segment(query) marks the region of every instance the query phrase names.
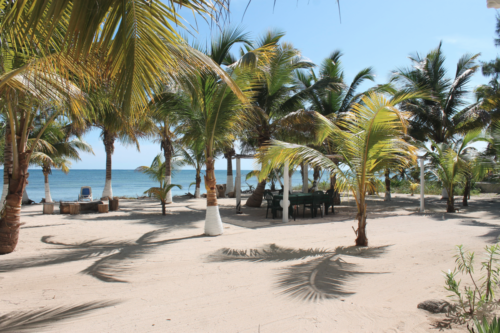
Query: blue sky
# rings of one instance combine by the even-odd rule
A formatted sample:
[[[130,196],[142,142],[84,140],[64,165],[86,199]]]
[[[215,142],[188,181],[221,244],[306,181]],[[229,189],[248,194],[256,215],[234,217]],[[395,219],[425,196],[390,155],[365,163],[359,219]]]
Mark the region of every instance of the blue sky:
[[[232,0],[231,7],[230,24],[242,26],[255,37],[270,29],[279,29],[286,32],[285,41],[289,42],[302,51],[303,56],[318,64],[334,50],[339,49],[344,53],[342,61],[348,81],[361,69],[370,66],[374,67],[377,75],[375,83],[386,83],[393,69],[410,65],[408,56],[416,53],[425,54],[439,44],[442,40],[450,76],[454,73],[456,62],[465,53],[481,53],[480,60],[487,61],[496,57],[499,50],[493,44],[496,10],[486,8],[486,0],[473,1],[469,0],[341,0],[341,23],[336,2],[332,0],[278,0],[273,13],[273,0],[252,0],[243,21],[242,16],[248,0]],[[160,152],[159,144],[142,140],[140,153],[132,146],[123,146],[118,143],[113,156],[113,169],[133,169],[141,165],[149,165],[156,154]],[[97,129],[84,136],[93,147],[95,155],[83,154],[82,161],[73,163],[73,169],[105,169],[105,157],[104,148]],[[202,41],[209,39],[211,34],[217,33],[217,28],[208,26],[203,20],[197,19],[198,31],[191,30]],[[488,82],[479,72],[470,85],[475,86]],[[242,163],[242,169],[253,169],[253,161],[247,160]],[[216,169],[226,169],[226,161],[222,159],[216,162]],[[194,25],[195,21],[191,14],[184,12],[186,21]]]

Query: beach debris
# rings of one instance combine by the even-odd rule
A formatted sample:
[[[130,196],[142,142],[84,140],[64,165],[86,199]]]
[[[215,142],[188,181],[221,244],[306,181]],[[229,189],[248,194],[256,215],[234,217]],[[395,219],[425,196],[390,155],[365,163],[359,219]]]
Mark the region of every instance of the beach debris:
[[[422,309],[435,314],[440,313],[448,313],[451,311],[452,307],[450,303],[446,301],[442,300],[434,299],[433,300],[429,300],[422,302],[418,304],[417,308]]]

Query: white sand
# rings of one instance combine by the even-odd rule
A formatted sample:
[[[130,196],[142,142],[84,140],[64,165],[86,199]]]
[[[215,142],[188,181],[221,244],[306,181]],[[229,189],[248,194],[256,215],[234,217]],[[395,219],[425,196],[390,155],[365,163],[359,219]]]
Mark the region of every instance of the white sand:
[[[435,332],[437,327],[446,323],[445,315],[432,315],[416,308],[418,303],[431,299],[446,299],[443,272],[454,267],[454,246],[463,243],[468,249],[480,251],[500,234],[500,200],[496,196],[472,198],[469,208],[455,214],[444,214],[445,204],[434,197],[428,200],[429,213],[424,216],[413,213],[418,207],[418,197],[396,195],[391,203],[382,202],[382,197],[369,200],[368,236],[371,248],[391,245],[374,258],[344,255],[336,256],[331,260],[341,259],[343,273],[326,255],[285,261],[224,261],[213,255],[223,248],[244,250],[261,248],[269,244],[296,249],[320,248],[332,250],[340,246],[353,246],[355,209],[352,205],[339,207],[337,214],[314,219],[300,217],[286,225],[265,217],[266,209],[244,209],[245,215],[235,215],[234,199],[220,199],[224,236],[202,238],[205,201],[175,198],[167,216],[161,216],[160,204],[147,200],[121,200],[121,211],[107,214],[61,215],[41,215],[41,205],[23,208],[23,226],[18,247],[14,253],[0,257],[0,315],[68,307],[89,303],[112,301],[116,304],[87,311],[74,310],[78,315],[27,330],[34,332],[368,332]],[[343,280],[336,284],[326,283],[325,277],[336,278]],[[452,332],[467,332],[463,327],[452,324]],[[67,245],[48,244],[41,241],[43,236],[53,236],[45,242],[62,243]],[[466,225],[473,220],[491,225]],[[285,290],[295,286],[297,293],[293,295]],[[0,319],[0,331],[8,325]],[[309,285],[310,280],[318,282],[314,288]]]

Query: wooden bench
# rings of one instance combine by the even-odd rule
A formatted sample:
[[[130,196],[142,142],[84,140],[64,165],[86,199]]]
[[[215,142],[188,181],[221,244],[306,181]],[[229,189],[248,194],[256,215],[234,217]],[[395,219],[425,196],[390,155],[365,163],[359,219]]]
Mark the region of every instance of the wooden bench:
[[[63,202],[61,201],[59,205],[61,215],[62,214],[71,214],[70,208],[74,205],[78,205],[78,211],[80,213],[97,212],[99,211],[99,205],[104,203],[102,201],[82,202]],[[77,208],[73,208],[73,210],[76,210]]]
[[[109,205],[105,203],[101,204],[99,204],[98,207],[98,212],[101,213],[108,213],[109,211]]]

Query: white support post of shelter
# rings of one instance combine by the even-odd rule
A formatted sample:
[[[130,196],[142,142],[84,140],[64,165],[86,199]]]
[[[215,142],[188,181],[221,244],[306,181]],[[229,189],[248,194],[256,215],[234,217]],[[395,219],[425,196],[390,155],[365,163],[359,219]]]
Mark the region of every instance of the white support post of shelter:
[[[237,214],[241,213],[241,172],[240,159],[238,156],[236,159],[236,179],[235,183],[236,199],[236,212]]]
[[[421,180],[420,207],[420,213],[424,213],[425,208],[424,195],[425,178],[424,177],[425,173],[424,172],[424,162],[425,158],[423,157],[419,157],[420,161],[420,176]]]
[[[303,181],[302,192],[304,193],[308,193],[308,163],[304,163],[303,175]]]
[[[287,223],[289,219],[288,220],[289,192],[289,180],[290,182],[289,173],[289,161],[286,161],[284,167],[284,180],[283,197],[282,206],[283,210],[282,215],[282,219],[283,223]]]

